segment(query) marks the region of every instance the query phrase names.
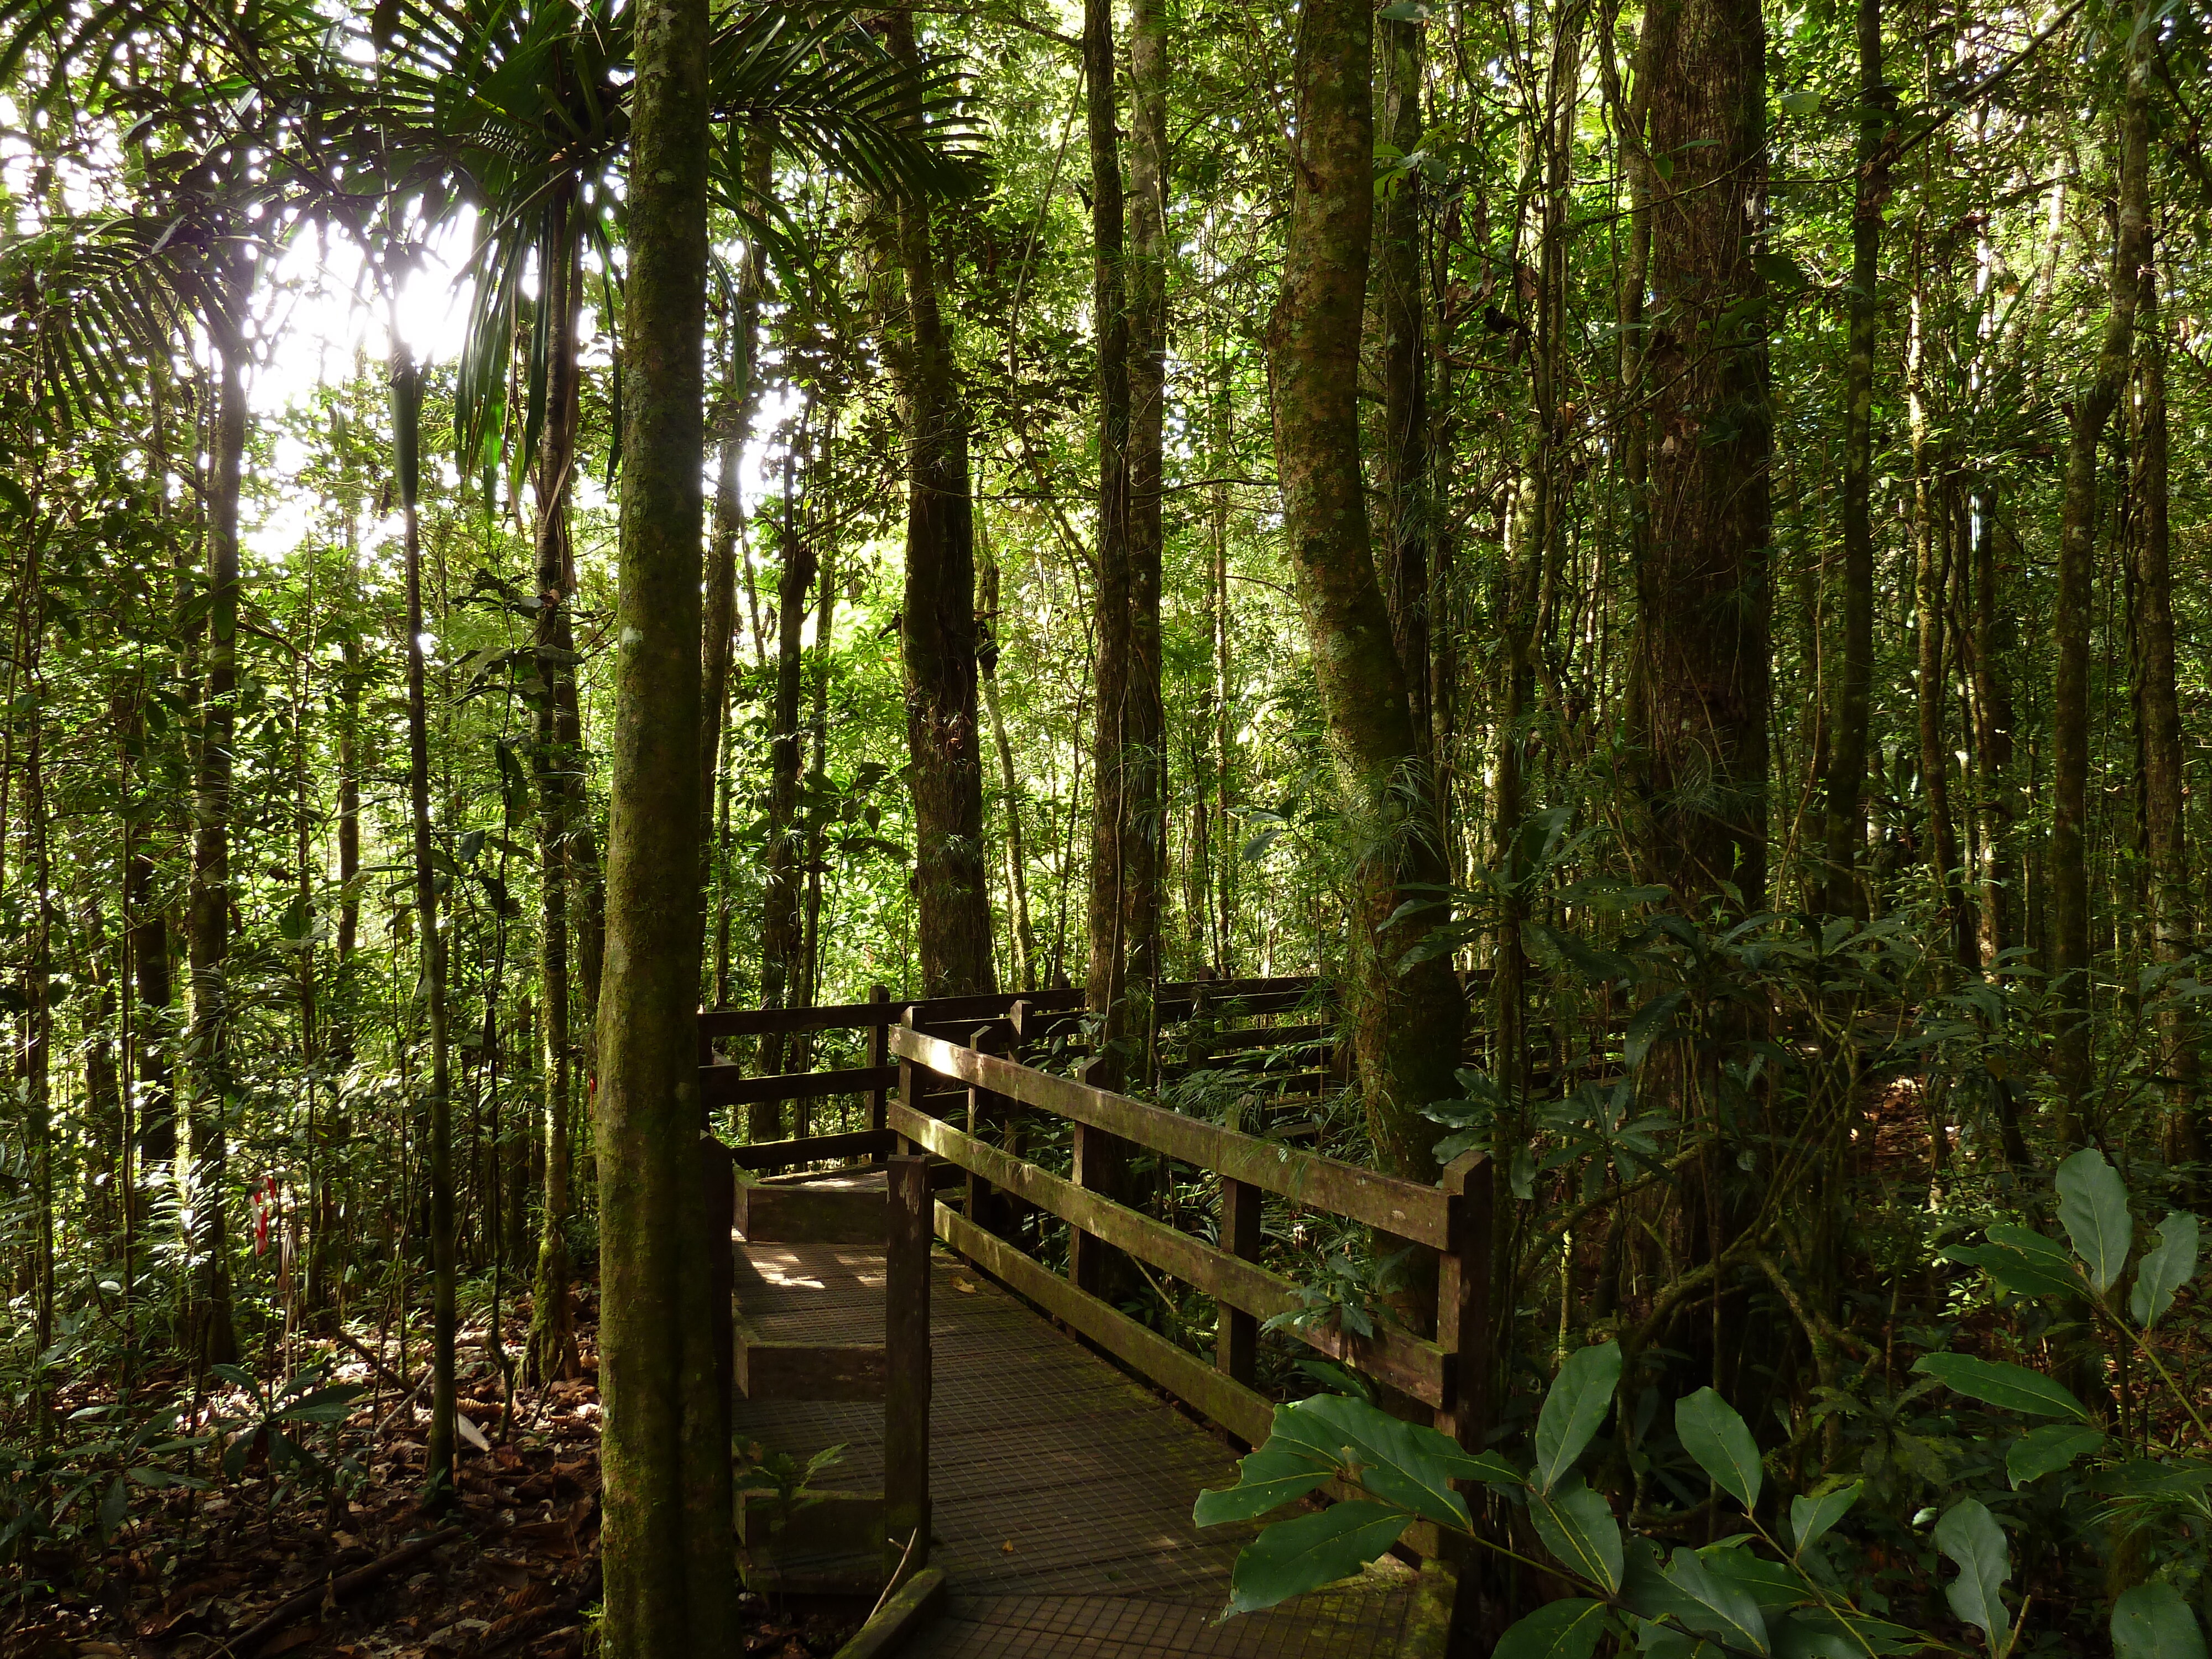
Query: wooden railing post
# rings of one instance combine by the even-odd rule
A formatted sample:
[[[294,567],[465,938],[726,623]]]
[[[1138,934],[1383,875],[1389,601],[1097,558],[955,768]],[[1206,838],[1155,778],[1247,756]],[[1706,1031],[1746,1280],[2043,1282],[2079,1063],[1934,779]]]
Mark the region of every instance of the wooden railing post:
[[[992,1131],[999,1120],[1001,1098],[991,1091],[971,1085],[967,1091],[967,1133],[974,1139],[995,1145]],[[966,1178],[964,1212],[969,1221],[994,1233],[998,1229],[999,1197],[988,1182],[970,1170]],[[968,1046],[984,1053],[993,1028],[986,1026],[976,1028]]]
[[[1127,1201],[1129,1143],[1118,1136],[1079,1121],[1073,1124],[1073,1180],[1078,1186],[1118,1202]],[[1120,1253],[1082,1229],[1071,1224],[1068,1251],[1068,1276],[1073,1285],[1087,1293],[1115,1303],[1124,1287],[1119,1281],[1130,1277],[1126,1265],[1114,1261]],[[1095,1056],[1079,1068],[1078,1079],[1090,1085],[1105,1061]]]
[[[1224,1176],[1220,1182],[1219,1248],[1243,1260],[1257,1261],[1261,1254],[1261,1189]],[[1217,1336],[1217,1369],[1240,1384],[1250,1387],[1255,1380],[1258,1320],[1252,1315],[1219,1303]]]
[[[876,1023],[870,1025],[868,1039],[868,1065],[873,1068],[889,1065],[889,1031],[887,1023]],[[878,1085],[870,1091],[868,1128],[879,1131],[886,1127],[887,1091]],[[888,987],[877,983],[871,987],[869,1000],[872,1005],[884,1005],[890,1001]]]
[[[1472,1151],[1457,1158],[1443,1170],[1441,1183],[1446,1195],[1448,1246],[1440,1256],[1437,1342],[1448,1356],[1447,1401],[1438,1411],[1437,1427],[1471,1450],[1482,1450],[1489,1415],[1491,1254],[1492,1224],[1492,1169],[1486,1155]]]
[[[902,1054],[898,1061],[898,1089],[902,1104],[909,1110],[919,1113],[922,1109],[921,1091],[926,1073],[912,1059]],[[900,1024],[911,1030],[915,1024],[915,1011],[910,1006],[904,1012]],[[916,1150],[913,1142],[901,1136],[898,1144],[902,1152],[911,1154]]]
[[[930,1328],[930,1260],[933,1205],[927,1158],[900,1154],[887,1160],[888,1218],[886,1248],[884,1503],[886,1570],[896,1575],[902,1559],[909,1573],[927,1564],[930,1525],[929,1455],[932,1364]]]

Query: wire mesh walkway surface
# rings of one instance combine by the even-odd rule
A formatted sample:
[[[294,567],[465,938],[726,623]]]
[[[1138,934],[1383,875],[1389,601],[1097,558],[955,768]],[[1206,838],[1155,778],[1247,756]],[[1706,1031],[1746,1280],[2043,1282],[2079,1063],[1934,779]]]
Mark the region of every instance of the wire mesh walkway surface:
[[[1413,1595],[1409,1581],[1377,1576],[1216,1626],[1234,1559],[1253,1528],[1195,1528],[1189,1516],[1197,1492],[1233,1481],[1235,1454],[1220,1440],[1061,1331],[963,1261],[939,1249],[932,1259],[931,1564],[945,1571],[952,1590],[944,1614],[901,1650],[921,1659],[1163,1659],[1173,1654],[1245,1659],[1346,1659],[1405,1652]],[[884,1338],[884,1254],[869,1246],[739,1243],[735,1262],[737,1314],[760,1341],[868,1345]],[[803,1459],[833,1445],[845,1449],[817,1480],[823,1487],[880,1491],[884,1477],[884,1412],[880,1404],[744,1397],[734,1401],[738,1439]],[[837,1561],[784,1555],[793,1589],[814,1569],[832,1577]]]

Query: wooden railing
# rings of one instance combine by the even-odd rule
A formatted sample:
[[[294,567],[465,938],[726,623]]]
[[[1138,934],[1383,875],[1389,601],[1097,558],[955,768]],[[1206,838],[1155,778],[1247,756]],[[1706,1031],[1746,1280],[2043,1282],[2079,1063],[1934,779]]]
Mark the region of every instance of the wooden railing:
[[[1487,1414],[1483,1355],[1488,1324],[1490,1181],[1487,1165],[1473,1153],[1453,1164],[1436,1187],[1403,1180],[1206,1122],[902,1024],[888,1033],[899,1073],[899,1097],[887,1104],[887,1127],[901,1139],[968,1173],[967,1214],[940,1201],[933,1208],[938,1237],[1008,1286],[1251,1445],[1267,1437],[1273,1405],[1253,1386],[1259,1323],[1310,1305],[1299,1285],[1260,1262],[1261,1206],[1271,1198],[1335,1215],[1437,1252],[1439,1295],[1434,1338],[1380,1322],[1371,1338],[1346,1333],[1334,1318],[1302,1321],[1285,1327],[1320,1352],[1364,1372],[1428,1408],[1439,1428],[1478,1449]],[[1114,1308],[1083,1285],[1081,1241],[1112,1247],[1212,1297],[1222,1310],[1212,1364]],[[1139,1147],[1218,1179],[1218,1244],[1174,1226],[1097,1190],[1086,1172],[1114,1162],[1094,1155],[1104,1141]],[[999,1193],[1064,1220],[1071,1230],[1070,1275],[1057,1273],[981,1223]],[[1065,1121],[1076,1140],[1073,1178],[1060,1176],[988,1139],[988,1128],[1024,1110]],[[965,1090],[966,1127],[958,1127],[929,1109],[947,1083]]]

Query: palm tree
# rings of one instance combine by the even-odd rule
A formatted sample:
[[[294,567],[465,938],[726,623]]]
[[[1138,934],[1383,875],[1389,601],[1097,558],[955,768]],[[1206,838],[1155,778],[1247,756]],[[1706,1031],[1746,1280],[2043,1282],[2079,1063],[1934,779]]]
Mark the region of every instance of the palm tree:
[[[380,21],[376,127],[398,155],[437,157],[459,188],[442,199],[447,221],[474,212],[474,293],[456,388],[455,454],[464,477],[483,476],[489,501],[503,460],[513,481],[526,466],[535,471],[534,769],[540,800],[540,960],[546,1186],[526,1373],[540,1380],[573,1367],[568,1249],[571,1080],[569,927],[575,923],[587,1057],[598,1000],[600,896],[579,749],[570,600],[575,580],[568,526],[580,380],[578,349],[589,255],[611,288],[623,196],[614,179],[630,135],[629,75],[633,9],[606,0],[568,0],[526,7],[500,0],[459,8],[404,0]],[[710,155],[709,187],[757,244],[750,258],[785,253],[789,243],[759,163],[759,137],[898,198],[961,192],[975,180],[951,77],[897,64],[846,19],[801,21],[776,7],[734,10],[714,31],[708,68],[712,121],[727,137]]]

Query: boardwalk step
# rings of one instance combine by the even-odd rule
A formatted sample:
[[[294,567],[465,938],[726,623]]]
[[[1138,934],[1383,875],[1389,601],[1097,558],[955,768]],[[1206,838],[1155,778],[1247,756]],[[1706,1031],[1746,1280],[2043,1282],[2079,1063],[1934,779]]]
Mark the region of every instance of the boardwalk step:
[[[840,1182],[799,1185],[770,1184],[741,1179],[737,1186],[734,1229],[748,1243],[778,1243],[882,1245],[885,1236],[888,1198],[882,1186]]]
[[[834,1344],[767,1340],[741,1318],[735,1324],[735,1384],[744,1398],[755,1401],[816,1401],[828,1402],[880,1402],[885,1398],[887,1366],[884,1344]]]

